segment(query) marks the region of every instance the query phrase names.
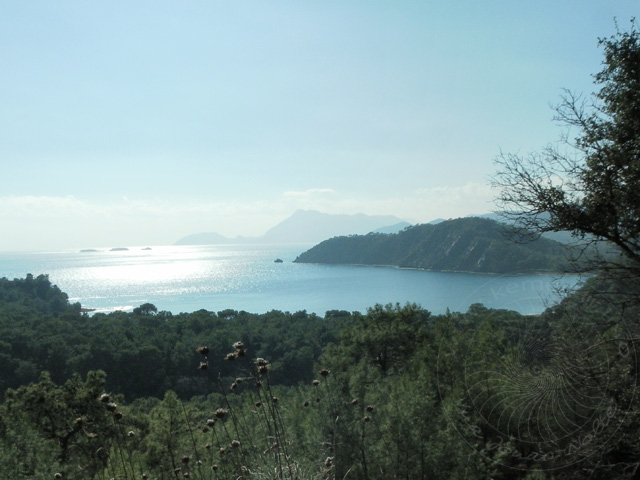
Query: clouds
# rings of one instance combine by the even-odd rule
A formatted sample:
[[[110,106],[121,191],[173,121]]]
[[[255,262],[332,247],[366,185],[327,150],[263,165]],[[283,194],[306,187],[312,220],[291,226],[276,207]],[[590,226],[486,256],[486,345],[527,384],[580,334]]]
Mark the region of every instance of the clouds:
[[[420,222],[492,210],[491,193],[484,183],[500,150],[529,152],[558,138],[548,105],[556,100],[562,87],[588,92],[601,60],[596,38],[614,32],[613,16],[625,21],[637,2],[596,0],[588,10],[577,1],[493,5],[466,0],[453,6],[446,2],[411,2],[390,6],[384,2],[267,2],[125,3],[102,4],[36,0],[8,5],[0,19],[0,63],[6,67],[0,79],[0,219],[7,234],[0,238],[0,249],[172,243],[184,235],[211,230],[226,235],[259,235],[300,208],[333,213],[391,214]]]
[[[238,235],[259,236],[300,208],[338,214],[392,214],[413,222],[427,222],[439,217],[447,218],[490,211],[493,192],[488,186],[476,182],[463,185],[426,188],[406,193],[400,196],[383,192],[364,198],[330,188],[320,187],[297,191],[286,191],[278,195],[255,200],[230,199],[223,201],[169,201],[161,198],[131,199],[124,197],[106,202],[82,199],[72,196],[0,196],[0,219],[5,233],[0,239],[0,251],[18,250],[65,249],[100,247],[171,244],[186,235],[203,232],[217,232],[230,237]]]

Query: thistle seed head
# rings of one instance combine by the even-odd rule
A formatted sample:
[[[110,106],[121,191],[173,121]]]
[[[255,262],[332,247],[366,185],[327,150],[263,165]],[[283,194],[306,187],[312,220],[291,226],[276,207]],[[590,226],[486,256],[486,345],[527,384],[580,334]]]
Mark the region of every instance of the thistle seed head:
[[[209,355],[207,354],[211,351],[210,350],[208,346],[201,346],[196,349],[197,354],[198,353],[199,353],[204,356]]]
[[[207,370],[208,368],[208,362],[200,362],[198,368],[200,370]]]
[[[221,419],[225,417],[228,413],[228,409],[220,408],[218,408],[214,413],[214,414],[216,418]]]
[[[269,365],[269,361],[268,361],[263,358],[256,358],[255,362],[256,366],[267,366]]]

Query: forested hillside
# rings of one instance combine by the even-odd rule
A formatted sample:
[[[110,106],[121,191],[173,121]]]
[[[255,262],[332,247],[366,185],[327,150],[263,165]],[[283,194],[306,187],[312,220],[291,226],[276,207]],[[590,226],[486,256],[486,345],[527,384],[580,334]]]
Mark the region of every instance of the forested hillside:
[[[445,271],[492,273],[509,273],[559,271],[568,267],[568,248],[552,240],[541,238],[527,242],[505,225],[489,219],[471,217],[445,221],[434,225],[425,224],[409,227],[396,234],[375,234],[335,237],[319,244],[298,256],[294,262],[305,263],[382,265]]]
[[[637,306],[621,310],[610,300],[626,286],[593,279],[584,287],[605,295],[582,290],[540,316],[526,317],[515,312],[474,305],[466,312],[434,316],[418,305],[373,306],[365,315],[334,311],[320,317],[303,312],[254,314],[232,310],[173,315],[146,304],[129,313],[85,315],[43,276],[0,282],[0,334],[4,401],[0,407],[0,470],[14,479],[194,478],[371,479],[402,478],[612,478],[640,465],[637,431],[640,427],[640,410],[634,401],[637,375]]]
[[[580,131],[570,154],[551,146],[541,154],[502,156],[495,186],[501,187],[500,201],[521,224],[537,233],[568,230],[575,237],[603,245],[615,254],[591,259],[592,275],[582,287],[537,316],[473,305],[466,311],[434,315],[419,305],[374,305],[364,315],[334,310],[321,317],[300,312],[247,313],[230,310],[172,315],[145,303],[130,313],[88,315],[44,276],[0,280],[0,362],[3,398],[0,408],[0,471],[3,478],[39,480],[172,479],[176,478],[258,480],[571,479],[586,480],[637,479],[640,474],[640,371],[638,343],[640,336],[640,96],[640,35],[634,22],[631,30],[600,41],[606,53],[602,71],[593,77],[602,88],[587,101],[569,92],[558,109],[559,118]],[[493,223],[476,218],[408,229],[397,235],[372,235],[334,239],[315,250],[319,257],[300,261],[329,261],[328,245],[337,248],[333,262],[382,264],[448,270],[512,272],[559,268],[556,243],[509,244]]]
[[[292,385],[312,379],[314,363],[327,343],[335,341],[339,324],[351,315],[347,312],[330,312],[325,319],[303,311],[294,313],[274,311],[258,315],[229,309],[216,313],[203,310],[189,314],[174,315],[169,312],[158,312],[152,304],[145,304],[130,313],[118,312],[107,315],[99,312],[90,317],[80,314],[80,304],[68,305],[67,295],[51,284],[45,275],[11,281],[0,278],[0,386],[2,390],[37,380],[41,371],[47,370],[54,381],[62,382],[76,373],[84,375],[91,370],[99,369],[108,373],[106,388],[122,394],[129,400],[149,396],[162,396],[166,390],[173,390],[185,398],[210,392],[207,377],[193,369],[191,363],[195,346],[206,343],[216,360],[224,358],[233,342],[242,339],[252,354],[271,358],[277,368],[272,379],[279,384]],[[227,377],[235,368],[227,362],[222,362],[219,373]]]

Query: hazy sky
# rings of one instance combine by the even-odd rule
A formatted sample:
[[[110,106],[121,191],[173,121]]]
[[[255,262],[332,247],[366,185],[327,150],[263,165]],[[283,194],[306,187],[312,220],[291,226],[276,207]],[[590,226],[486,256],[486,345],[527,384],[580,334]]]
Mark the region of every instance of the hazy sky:
[[[212,230],[225,235],[259,235],[300,208],[333,213],[391,214],[417,222],[491,211],[493,194],[487,184],[499,151],[527,153],[558,139],[562,129],[551,120],[563,88],[588,93],[594,90],[591,75],[601,69],[602,53],[596,39],[615,33],[614,16],[623,30],[640,10],[639,0],[380,1],[376,0],[38,1],[0,0],[0,251],[170,244],[188,234]]]

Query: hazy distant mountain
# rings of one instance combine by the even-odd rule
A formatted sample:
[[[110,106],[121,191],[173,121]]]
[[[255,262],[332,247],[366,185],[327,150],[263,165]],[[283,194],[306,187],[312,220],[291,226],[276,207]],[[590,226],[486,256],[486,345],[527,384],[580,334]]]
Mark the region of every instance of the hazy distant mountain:
[[[557,232],[543,232],[542,237],[562,243],[567,244],[580,244],[580,239],[573,236],[570,231],[559,231]],[[468,215],[467,218],[472,217],[482,218],[486,218],[494,220],[498,222],[508,224],[513,223],[505,217],[499,213],[494,212],[494,213],[483,214],[477,215]],[[545,218],[549,217],[545,214]]]
[[[503,273],[557,271],[566,266],[566,248],[557,242],[542,238],[527,243],[518,243],[505,234],[508,226],[489,219],[472,217],[445,221],[434,225],[430,224],[417,225],[403,230],[396,234],[373,234],[333,238],[325,241],[300,255],[295,261],[300,263],[350,264],[383,265],[444,271],[458,271],[492,273]]]
[[[411,226],[411,224],[407,222],[401,222],[399,223],[380,228],[376,229],[371,232],[376,233],[381,233],[388,234],[397,233],[405,229],[406,228]]]
[[[395,225],[402,222],[400,218],[393,216],[372,216],[361,214],[350,215],[342,214],[329,214],[311,210],[298,210],[291,216],[266,232],[260,239],[266,243],[315,243],[336,236],[358,234],[365,234],[377,229]]]
[[[298,210],[288,218],[268,230],[264,235],[257,237],[243,237],[229,238],[216,233],[201,233],[187,236],[177,241],[175,245],[227,244],[232,243],[317,243],[334,236],[365,234],[378,229],[401,230],[409,224],[394,216],[367,215],[361,214],[350,215],[340,214],[329,214],[311,210]]]

